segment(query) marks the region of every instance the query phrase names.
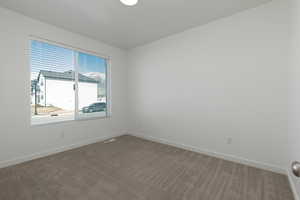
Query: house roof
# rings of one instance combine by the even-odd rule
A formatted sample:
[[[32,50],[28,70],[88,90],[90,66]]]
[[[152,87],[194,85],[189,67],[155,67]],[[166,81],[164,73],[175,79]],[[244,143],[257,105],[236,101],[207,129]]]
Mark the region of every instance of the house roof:
[[[58,72],[43,70],[41,70],[38,77],[38,80],[41,74],[46,78],[62,80],[74,80],[75,78],[75,72],[71,70],[70,71],[62,72]],[[78,76],[78,80],[81,82],[87,82],[94,83],[98,83],[98,81],[94,79],[87,76],[83,75],[79,73]]]

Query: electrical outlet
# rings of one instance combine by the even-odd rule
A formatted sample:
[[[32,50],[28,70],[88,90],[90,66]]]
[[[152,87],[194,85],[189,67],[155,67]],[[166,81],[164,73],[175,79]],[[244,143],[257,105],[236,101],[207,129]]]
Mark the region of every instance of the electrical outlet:
[[[228,143],[226,144],[232,144],[232,138],[230,137],[228,137],[226,142]]]
[[[64,131],[61,131],[61,138],[64,139],[65,137],[65,135]]]

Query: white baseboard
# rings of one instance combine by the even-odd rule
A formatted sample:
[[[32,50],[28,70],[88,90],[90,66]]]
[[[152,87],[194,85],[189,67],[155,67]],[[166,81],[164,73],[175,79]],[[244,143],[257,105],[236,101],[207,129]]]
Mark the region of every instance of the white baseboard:
[[[127,134],[131,135],[145,139],[152,141],[169,145],[195,152],[211,156],[230,161],[238,163],[243,164],[257,168],[258,168],[286,175],[286,170],[282,168],[272,165],[256,161],[250,160],[232,155],[230,155],[218,152],[214,152],[206,149],[203,149],[189,145],[168,141],[168,140],[147,135],[134,133],[135,132],[128,131]]]
[[[123,135],[125,135],[122,133],[120,134],[115,134],[110,136],[106,136],[94,138],[82,141],[77,143],[64,146],[52,149],[45,151],[32,154],[19,157],[15,158],[10,160],[0,161],[0,168],[2,168],[18,164],[32,160],[44,157],[58,153],[69,150],[73,149],[87,145],[99,142],[104,141],[111,138],[116,137]]]
[[[294,197],[295,200],[300,200],[299,194],[297,192],[295,184],[293,180],[292,179],[292,175],[288,169],[286,173],[287,174],[290,186],[292,190]]]

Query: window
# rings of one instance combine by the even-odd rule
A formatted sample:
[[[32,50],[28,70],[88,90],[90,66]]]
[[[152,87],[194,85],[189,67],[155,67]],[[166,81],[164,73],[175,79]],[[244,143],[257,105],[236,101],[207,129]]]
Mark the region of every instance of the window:
[[[76,49],[64,47],[35,40],[31,40],[31,54],[30,58],[31,76],[31,119],[32,124],[40,124],[70,120],[74,120],[98,117],[105,117],[109,115],[109,103],[108,77],[108,59],[76,50]]]

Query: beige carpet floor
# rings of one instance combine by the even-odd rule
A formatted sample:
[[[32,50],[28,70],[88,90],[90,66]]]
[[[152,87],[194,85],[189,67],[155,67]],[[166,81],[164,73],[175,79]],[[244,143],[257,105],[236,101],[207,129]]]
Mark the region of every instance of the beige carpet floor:
[[[98,143],[32,161],[11,167],[0,169],[0,200],[6,200],[289,200],[293,199],[289,184],[286,176],[200,154],[130,136],[122,136],[112,143]]]

